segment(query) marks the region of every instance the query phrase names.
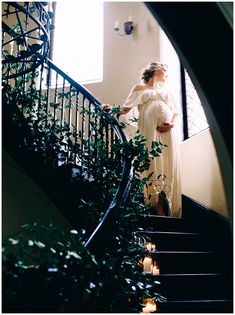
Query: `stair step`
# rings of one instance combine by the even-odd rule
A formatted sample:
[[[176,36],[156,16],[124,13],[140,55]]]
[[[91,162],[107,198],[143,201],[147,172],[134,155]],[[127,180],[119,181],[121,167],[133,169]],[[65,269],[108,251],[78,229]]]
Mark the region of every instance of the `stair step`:
[[[172,300],[172,301],[168,300],[167,302],[163,303],[158,303],[158,308],[160,313],[233,313],[233,304],[232,300],[228,299],[215,299],[213,300],[186,300],[176,301]]]
[[[157,250],[208,250],[212,251],[217,248],[217,244],[211,241],[210,237],[205,234],[193,232],[173,232],[153,231],[139,230],[139,232],[149,240],[156,244]]]
[[[141,215],[141,225],[145,230],[164,231],[174,231],[191,232],[195,232],[204,231],[204,229],[194,224],[196,223],[192,220],[184,218],[171,217],[167,217],[154,215]]]
[[[160,265],[161,274],[165,274],[170,273],[170,274],[179,273],[223,273],[229,270],[229,262],[223,258],[224,257],[217,253],[206,251],[155,251],[157,252],[152,252],[152,256],[155,261]]]
[[[232,285],[232,276],[228,274],[220,273],[199,273],[197,274],[163,274],[156,276],[151,276],[156,280],[160,282],[159,292],[169,300],[174,300],[207,299],[231,299]]]

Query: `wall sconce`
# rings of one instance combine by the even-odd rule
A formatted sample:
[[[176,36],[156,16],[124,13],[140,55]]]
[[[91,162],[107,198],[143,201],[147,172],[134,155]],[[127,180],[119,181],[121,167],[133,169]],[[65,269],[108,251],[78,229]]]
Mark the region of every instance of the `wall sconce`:
[[[134,29],[133,20],[132,22],[132,18],[133,17],[129,16],[128,21],[124,23],[124,33],[120,33],[119,30],[120,32],[119,22],[118,20],[115,22],[114,31],[118,33],[121,36],[131,35]]]

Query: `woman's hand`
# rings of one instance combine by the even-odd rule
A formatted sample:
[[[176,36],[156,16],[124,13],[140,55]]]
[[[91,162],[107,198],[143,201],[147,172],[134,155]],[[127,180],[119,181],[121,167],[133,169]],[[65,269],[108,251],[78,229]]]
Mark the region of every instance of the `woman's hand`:
[[[109,104],[106,103],[102,104],[101,105],[102,109],[105,110],[111,110],[112,108],[113,107]]]
[[[168,132],[170,129],[174,127],[174,124],[170,123],[165,123],[162,125],[157,127],[156,129],[160,132]]]

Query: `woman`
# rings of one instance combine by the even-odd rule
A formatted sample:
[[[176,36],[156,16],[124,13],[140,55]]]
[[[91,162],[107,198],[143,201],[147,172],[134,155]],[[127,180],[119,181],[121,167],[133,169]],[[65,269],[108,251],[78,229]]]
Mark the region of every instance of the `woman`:
[[[177,119],[181,114],[176,111],[173,99],[171,95],[163,86],[167,77],[167,66],[158,62],[151,62],[143,71],[141,78],[143,82],[133,87],[128,97],[122,107],[121,114],[126,115],[126,120],[133,121],[133,118],[138,118],[138,126],[139,132],[143,135],[146,140],[146,146],[151,150],[152,141],[159,141],[166,145],[159,157],[154,158],[151,162],[150,168],[143,174],[144,178],[153,172],[145,192],[145,197],[155,208],[158,215],[166,215],[181,217],[181,193],[179,143],[176,130],[174,126]],[[167,215],[165,212],[164,208],[165,198],[169,206]],[[105,104],[104,107],[108,109],[110,105]],[[132,122],[129,123],[133,126]]]

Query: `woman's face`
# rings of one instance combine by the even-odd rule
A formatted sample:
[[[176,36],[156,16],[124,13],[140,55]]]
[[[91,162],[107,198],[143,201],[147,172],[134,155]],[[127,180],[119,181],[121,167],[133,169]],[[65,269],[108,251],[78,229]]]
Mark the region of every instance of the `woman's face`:
[[[163,65],[160,69],[156,71],[156,75],[158,79],[159,82],[165,82],[167,78],[167,66]]]

